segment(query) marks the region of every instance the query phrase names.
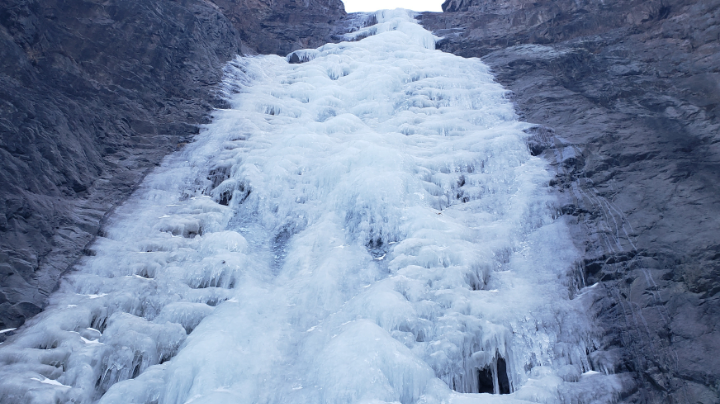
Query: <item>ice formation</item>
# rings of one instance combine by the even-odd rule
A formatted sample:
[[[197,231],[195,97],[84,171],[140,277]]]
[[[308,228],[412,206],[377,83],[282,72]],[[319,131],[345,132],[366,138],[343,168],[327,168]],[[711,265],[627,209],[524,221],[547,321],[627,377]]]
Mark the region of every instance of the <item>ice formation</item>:
[[[184,151],[169,157],[114,216],[88,256],[52,296],[50,307],[0,346],[0,400],[4,403],[335,403],[612,403],[619,380],[592,358],[593,341],[581,291],[573,290],[572,269],[577,256],[562,219],[554,218],[555,203],[547,187],[550,175],[544,161],[529,154],[523,130],[530,125],[518,121],[504,91],[480,60],[461,58],[434,50],[435,38],[415,23],[411,11],[378,11],[377,24],[348,35],[348,41],[290,55],[238,58],[227,66],[225,88],[232,108],[216,112],[214,120]]]

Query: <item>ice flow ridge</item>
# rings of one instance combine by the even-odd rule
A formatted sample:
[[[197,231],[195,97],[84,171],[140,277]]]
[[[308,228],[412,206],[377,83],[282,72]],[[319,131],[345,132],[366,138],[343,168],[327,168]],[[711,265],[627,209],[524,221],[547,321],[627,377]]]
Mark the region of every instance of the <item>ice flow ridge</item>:
[[[0,397],[3,403],[91,402],[110,403],[364,403],[525,402],[614,402],[619,381],[593,357],[593,335],[581,294],[570,287],[576,253],[563,220],[554,218],[554,200],[547,190],[549,175],[544,162],[529,153],[524,141],[527,124],[518,121],[504,91],[480,60],[461,58],[434,50],[435,38],[414,22],[412,11],[378,11],[375,24],[348,36],[348,41],[298,53],[294,64],[276,56],[238,58],[226,67],[225,89],[232,108],[215,112],[214,121],[183,151],[169,157],[115,215],[90,254],[52,296],[51,306],[0,347]]]

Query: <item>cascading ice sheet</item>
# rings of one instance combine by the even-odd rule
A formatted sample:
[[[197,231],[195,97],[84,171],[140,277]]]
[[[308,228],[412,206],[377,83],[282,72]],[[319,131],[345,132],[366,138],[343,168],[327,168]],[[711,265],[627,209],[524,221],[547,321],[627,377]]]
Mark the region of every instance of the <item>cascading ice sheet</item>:
[[[554,219],[555,202],[547,186],[551,176],[544,161],[529,154],[523,130],[530,126],[518,121],[504,91],[480,60],[462,58],[434,50],[435,38],[414,21],[411,11],[378,11],[377,24],[348,35],[346,42],[298,52],[287,57],[265,56],[238,58],[226,67],[225,89],[232,108],[215,112],[214,119],[183,152],[170,156],[112,218],[104,234],[51,298],[51,306],[0,347],[0,396],[2,403],[286,403],[484,403],[488,402],[593,403],[613,402],[620,382],[596,355],[582,292],[571,288],[572,268],[578,257],[562,219]]]

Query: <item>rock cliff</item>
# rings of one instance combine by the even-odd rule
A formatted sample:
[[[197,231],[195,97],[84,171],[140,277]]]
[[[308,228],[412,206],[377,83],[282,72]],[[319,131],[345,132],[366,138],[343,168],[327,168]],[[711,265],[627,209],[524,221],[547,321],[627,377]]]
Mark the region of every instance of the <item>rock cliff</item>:
[[[292,50],[333,41],[345,15],[341,0],[213,0],[6,0],[0,3],[0,329],[19,327],[29,317],[41,311],[61,275],[83,254],[94,254],[87,246],[99,232],[104,217],[129,195],[145,174],[162,160],[163,156],[190,141],[200,125],[208,121],[208,112],[220,102],[214,94],[225,62],[239,53],[287,53]]]
[[[585,260],[579,265],[586,285],[593,285],[593,312],[602,331],[596,337],[597,350],[611,353],[610,357],[593,356],[596,367],[627,374],[632,380],[620,401],[636,403],[718,403],[720,395],[720,304],[720,107],[720,1],[666,0],[493,0],[446,0],[443,13],[425,13],[421,23],[443,38],[438,48],[466,57],[481,57],[494,71],[499,81],[512,91],[519,112],[526,121],[537,124],[528,141],[532,151],[549,159],[557,173],[552,183],[562,202],[557,214],[567,216]]]

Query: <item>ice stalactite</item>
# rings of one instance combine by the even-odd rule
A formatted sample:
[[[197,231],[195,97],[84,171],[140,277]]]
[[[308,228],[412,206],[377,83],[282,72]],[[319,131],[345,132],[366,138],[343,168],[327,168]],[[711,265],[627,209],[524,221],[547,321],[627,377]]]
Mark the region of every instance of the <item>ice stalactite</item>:
[[[0,396],[3,402],[156,403],[346,403],[537,402],[548,403],[613,402],[618,380],[612,375],[596,372],[589,358],[593,337],[581,293],[569,293],[573,264],[578,257],[546,184],[550,179],[544,162],[529,151],[523,130],[530,125],[518,121],[504,91],[480,60],[461,58],[434,50],[435,38],[414,22],[411,11],[378,11],[375,24],[348,35],[348,41],[288,55],[239,58],[227,65],[225,87],[231,108],[216,112],[213,122],[183,152],[170,156],[113,217],[103,237],[52,298],[51,306],[0,347]]]

